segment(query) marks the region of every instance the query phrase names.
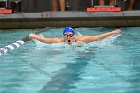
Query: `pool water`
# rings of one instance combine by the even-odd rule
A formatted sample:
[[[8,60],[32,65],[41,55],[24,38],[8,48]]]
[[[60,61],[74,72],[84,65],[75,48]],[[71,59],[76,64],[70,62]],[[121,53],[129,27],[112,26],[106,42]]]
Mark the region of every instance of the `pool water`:
[[[37,41],[36,42],[30,41],[26,43],[18,48],[4,55],[0,56],[0,93],[139,93],[140,91],[140,47],[140,27],[123,27],[121,35],[114,35],[104,39],[100,41],[93,42],[88,44],[84,44],[80,47],[76,47],[75,45],[70,46],[66,44],[62,43],[56,44],[44,44]],[[0,47],[4,47],[4,46],[14,42],[23,38],[30,33],[35,32],[36,29],[8,30],[0,30]],[[113,28],[96,27],[98,28],[76,28],[75,31],[83,35],[97,35],[115,29]],[[42,33],[43,36],[48,37],[62,37],[62,28],[58,29],[52,29],[46,32]]]

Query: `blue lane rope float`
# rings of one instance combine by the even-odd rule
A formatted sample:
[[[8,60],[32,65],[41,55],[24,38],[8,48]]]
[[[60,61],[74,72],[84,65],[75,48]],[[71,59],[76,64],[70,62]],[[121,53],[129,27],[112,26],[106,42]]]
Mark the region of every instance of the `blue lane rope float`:
[[[29,36],[27,36],[21,40],[19,40],[11,44],[4,46],[6,47],[0,48],[0,56],[5,54],[19,47],[25,43],[29,41],[30,41]],[[43,32],[47,31],[51,28],[47,27],[35,33],[36,34],[38,34],[42,32]]]

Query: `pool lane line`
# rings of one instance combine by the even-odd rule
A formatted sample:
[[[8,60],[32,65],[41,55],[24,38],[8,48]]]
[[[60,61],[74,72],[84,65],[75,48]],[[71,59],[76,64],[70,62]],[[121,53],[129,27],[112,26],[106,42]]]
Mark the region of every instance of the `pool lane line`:
[[[0,56],[5,54],[11,51],[12,50],[13,50],[20,47],[22,45],[27,42],[31,40],[28,35],[27,37],[26,35],[26,37],[11,44],[7,45],[2,48],[0,48]],[[39,33],[48,31],[50,28],[51,27],[47,27],[33,34],[39,34]]]

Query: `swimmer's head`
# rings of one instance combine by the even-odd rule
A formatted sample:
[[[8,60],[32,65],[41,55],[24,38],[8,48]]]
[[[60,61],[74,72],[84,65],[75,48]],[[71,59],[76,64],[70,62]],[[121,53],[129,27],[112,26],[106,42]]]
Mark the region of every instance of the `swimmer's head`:
[[[71,32],[74,36],[75,33],[73,28],[69,27],[65,27],[63,32],[63,36],[65,33]]]
[[[75,42],[74,35],[75,33],[73,28],[69,27],[65,27],[63,33],[64,38],[64,42],[66,42],[68,44],[73,44],[71,43]]]

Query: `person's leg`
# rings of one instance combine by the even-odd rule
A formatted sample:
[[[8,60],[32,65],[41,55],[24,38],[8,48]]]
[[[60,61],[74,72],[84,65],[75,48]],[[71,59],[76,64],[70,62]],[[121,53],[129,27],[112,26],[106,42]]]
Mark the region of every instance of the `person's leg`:
[[[99,5],[101,6],[105,4],[104,0],[99,0]]]
[[[115,0],[110,0],[110,1],[109,5],[114,6],[115,4]]]
[[[130,0],[130,4],[128,10],[132,10],[134,6],[136,0]]]
[[[61,11],[65,11],[65,0],[59,0],[60,9]]]
[[[58,9],[57,0],[52,0],[52,9],[53,11],[57,11]]]

